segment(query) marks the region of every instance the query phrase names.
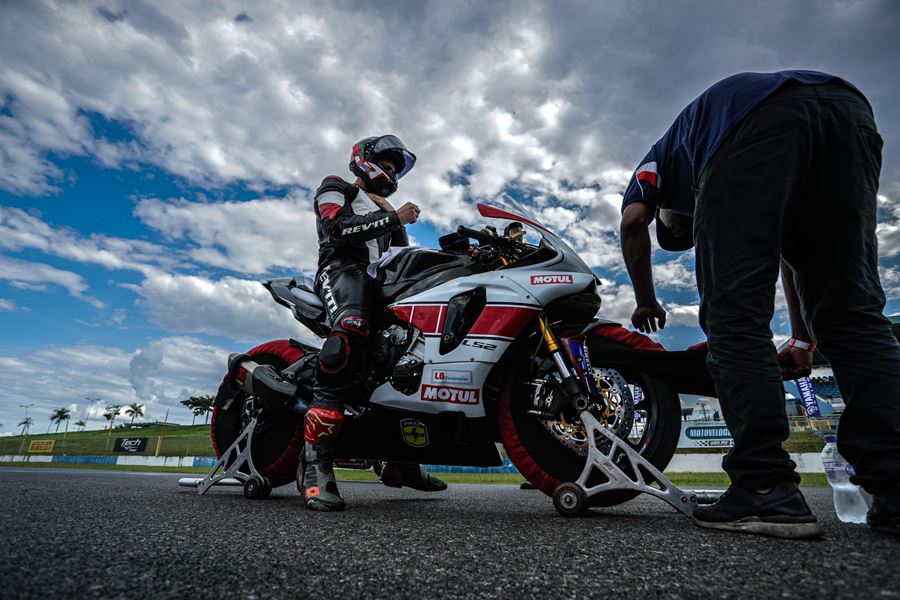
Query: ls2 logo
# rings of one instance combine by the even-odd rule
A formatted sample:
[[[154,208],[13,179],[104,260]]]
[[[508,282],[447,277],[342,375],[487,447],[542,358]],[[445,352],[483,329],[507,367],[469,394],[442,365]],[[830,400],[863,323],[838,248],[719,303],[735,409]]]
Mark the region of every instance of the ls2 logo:
[[[473,348],[485,350],[489,351],[493,351],[497,349],[497,345],[476,340],[464,339],[461,345],[467,346]]]

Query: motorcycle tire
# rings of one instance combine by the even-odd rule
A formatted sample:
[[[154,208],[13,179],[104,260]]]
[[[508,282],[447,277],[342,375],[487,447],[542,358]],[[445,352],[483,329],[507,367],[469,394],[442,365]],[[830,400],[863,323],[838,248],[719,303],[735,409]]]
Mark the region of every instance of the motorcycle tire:
[[[560,483],[577,481],[584,469],[586,458],[561,444],[539,421],[537,417],[527,414],[531,407],[533,388],[526,383],[529,379],[529,361],[523,361],[509,371],[500,388],[498,420],[501,439],[507,454],[520,473],[533,485],[551,498]],[[619,371],[627,383],[639,385],[642,389],[646,406],[650,407],[647,428],[637,445],[639,453],[661,471],[667,466],[676,449],[681,427],[680,402],[677,394],[659,377],[639,372],[632,373]],[[611,506],[623,503],[637,496],[637,491],[611,491],[595,495],[589,499],[591,506]],[[629,335],[607,335],[602,332],[596,334],[613,339],[624,347],[646,347],[653,342],[644,336],[623,330]],[[593,364],[597,368],[602,368],[603,364]]]
[[[272,414],[259,423],[251,445],[251,454],[257,470],[267,478],[272,487],[278,487],[295,481],[299,460],[299,454],[303,444],[303,418],[297,413],[287,409]],[[243,407],[248,395],[244,391],[236,388],[225,377],[220,385],[215,399],[211,423],[211,436],[217,459],[230,446],[243,430]],[[304,350],[290,344],[288,340],[276,340],[261,345],[247,352],[257,363],[270,365],[280,371],[304,355]],[[231,402],[227,410],[223,408]]]

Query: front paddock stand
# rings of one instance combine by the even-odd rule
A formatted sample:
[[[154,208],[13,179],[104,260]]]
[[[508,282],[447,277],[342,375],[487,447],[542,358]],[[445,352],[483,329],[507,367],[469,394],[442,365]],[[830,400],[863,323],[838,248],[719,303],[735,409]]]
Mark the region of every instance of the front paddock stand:
[[[690,518],[698,505],[698,498],[693,492],[682,490],[673,484],[654,466],[637,452],[626,442],[614,435],[601,425],[589,411],[582,411],[579,416],[587,431],[588,455],[584,470],[576,482],[565,482],[558,485],[553,494],[554,507],[562,516],[571,517],[583,515],[590,507],[590,498],[599,494],[612,491],[634,491],[651,495],[663,500]],[[600,473],[605,482],[589,486],[588,482],[595,471]],[[595,439],[598,434],[606,438],[608,448],[605,452],[598,447]],[[627,462],[632,476],[615,463],[623,461],[623,457]]]
[[[215,463],[206,477],[200,480],[192,479],[185,479],[179,480],[179,485],[197,487],[199,495],[204,495],[213,485],[222,485],[226,486],[243,485],[245,497],[252,499],[265,499],[271,494],[272,488],[270,481],[258,472],[253,462],[251,454],[251,444],[254,432],[258,422],[258,416],[254,414],[248,425]]]

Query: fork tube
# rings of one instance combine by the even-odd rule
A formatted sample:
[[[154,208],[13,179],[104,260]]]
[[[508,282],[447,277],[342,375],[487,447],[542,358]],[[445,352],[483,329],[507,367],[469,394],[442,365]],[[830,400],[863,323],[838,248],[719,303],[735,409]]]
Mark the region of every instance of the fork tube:
[[[572,373],[562,356],[561,347],[551,329],[547,324],[545,316],[542,313],[539,317],[539,326],[545,342],[552,359],[557,367],[563,379],[570,377]]]

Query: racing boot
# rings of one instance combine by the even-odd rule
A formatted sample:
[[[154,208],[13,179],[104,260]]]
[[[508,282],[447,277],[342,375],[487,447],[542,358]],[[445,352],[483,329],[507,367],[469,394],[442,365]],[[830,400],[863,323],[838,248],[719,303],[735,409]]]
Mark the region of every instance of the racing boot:
[[[421,465],[389,462],[385,462],[381,466],[380,478],[384,485],[395,488],[408,487],[421,491],[430,492],[447,490],[447,484],[442,480],[427,473]]]
[[[338,511],[344,509],[345,503],[338,490],[333,470],[333,456],[338,433],[343,417],[343,411],[321,407],[310,407],[305,417],[304,436],[305,441],[300,457],[300,464],[297,475],[297,486],[308,509],[320,511]]]

